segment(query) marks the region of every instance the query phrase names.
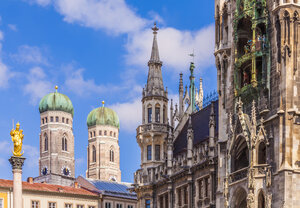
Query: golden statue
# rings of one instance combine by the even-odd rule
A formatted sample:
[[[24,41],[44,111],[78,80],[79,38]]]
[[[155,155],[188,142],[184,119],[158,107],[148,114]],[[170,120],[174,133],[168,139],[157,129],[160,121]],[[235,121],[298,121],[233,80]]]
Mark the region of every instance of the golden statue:
[[[22,148],[22,144],[24,136],[23,134],[23,130],[20,130],[20,125],[18,122],[16,125],[16,129],[12,129],[10,133],[12,140],[14,144],[14,148],[13,153],[14,156],[18,157],[22,156],[24,152],[22,153],[21,154]]]

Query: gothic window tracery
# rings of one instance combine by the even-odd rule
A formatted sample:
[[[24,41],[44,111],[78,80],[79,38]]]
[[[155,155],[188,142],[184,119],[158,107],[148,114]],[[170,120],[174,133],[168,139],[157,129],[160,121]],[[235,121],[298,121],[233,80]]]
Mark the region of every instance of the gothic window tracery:
[[[155,122],[158,123],[160,122],[160,106],[161,105],[157,104],[155,106]]]
[[[263,191],[262,190],[259,192],[258,199],[258,208],[265,208],[266,207],[265,198]]]

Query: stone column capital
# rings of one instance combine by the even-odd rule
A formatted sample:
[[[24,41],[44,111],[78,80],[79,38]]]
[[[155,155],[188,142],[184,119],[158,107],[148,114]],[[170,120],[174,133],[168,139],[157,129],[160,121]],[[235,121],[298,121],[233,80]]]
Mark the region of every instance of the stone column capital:
[[[23,165],[26,158],[22,157],[18,157],[12,156],[11,157],[9,160],[10,164],[12,165],[12,169],[15,170],[22,170]]]

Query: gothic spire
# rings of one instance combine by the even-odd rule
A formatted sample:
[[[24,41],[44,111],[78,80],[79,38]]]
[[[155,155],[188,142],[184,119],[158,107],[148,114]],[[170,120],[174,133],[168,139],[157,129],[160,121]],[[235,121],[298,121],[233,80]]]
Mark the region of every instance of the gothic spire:
[[[149,68],[148,75],[146,90],[145,96],[154,96],[152,95],[167,97],[167,93],[164,88],[163,83],[162,74],[161,70],[162,62],[160,61],[158,48],[157,39],[157,31],[159,30],[156,25],[156,23],[155,23],[153,29],[152,27],[154,37],[153,38],[153,43],[151,55],[150,59],[148,63]]]
[[[156,23],[154,23],[154,27],[152,28],[154,36],[153,35],[153,40],[152,49],[151,56],[149,62],[149,64],[152,63],[162,64],[161,60],[160,62],[159,53],[157,41],[157,32],[159,29],[156,25]]]

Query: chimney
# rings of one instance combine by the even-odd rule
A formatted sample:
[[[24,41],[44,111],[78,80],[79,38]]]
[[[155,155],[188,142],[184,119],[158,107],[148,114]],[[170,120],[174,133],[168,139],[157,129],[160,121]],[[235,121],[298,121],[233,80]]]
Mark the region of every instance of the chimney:
[[[79,182],[74,182],[74,188],[79,188],[78,183]]]
[[[33,184],[33,177],[29,177],[28,176],[27,181],[29,184]]]

